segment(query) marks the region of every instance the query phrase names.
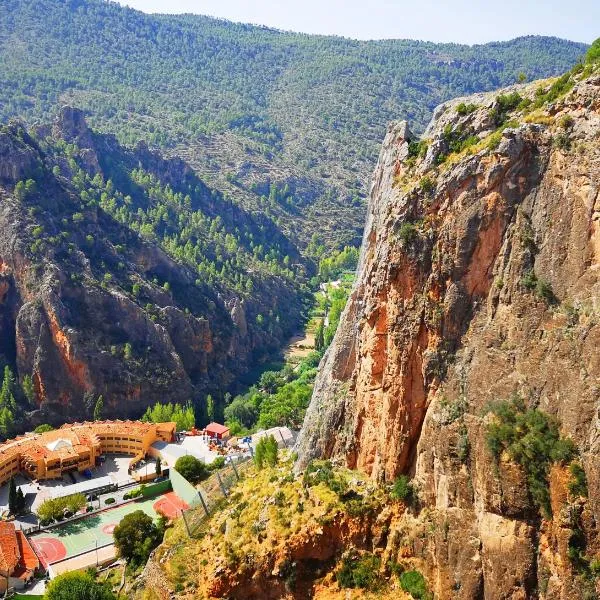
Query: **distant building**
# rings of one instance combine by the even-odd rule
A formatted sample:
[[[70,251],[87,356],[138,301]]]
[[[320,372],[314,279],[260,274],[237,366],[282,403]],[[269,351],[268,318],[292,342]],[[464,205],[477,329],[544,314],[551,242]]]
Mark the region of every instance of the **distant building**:
[[[229,428],[223,425],[213,422],[206,426],[205,431],[211,438],[215,438],[219,440],[227,440],[230,436],[230,432]]]
[[[121,453],[133,455],[131,467],[144,458],[151,445],[158,440],[170,442],[175,438],[176,424],[172,422],[155,424],[138,421],[99,421],[63,425],[60,429],[40,434],[33,433],[10,440],[0,445],[0,484],[7,482],[10,478],[21,472],[33,479],[40,480],[58,478],[71,471],[83,471],[95,465],[98,457],[105,453]]]
[[[39,560],[22,531],[16,530],[13,522],[0,521],[0,592],[4,593],[8,587],[22,589],[33,577],[35,572],[40,566]]]

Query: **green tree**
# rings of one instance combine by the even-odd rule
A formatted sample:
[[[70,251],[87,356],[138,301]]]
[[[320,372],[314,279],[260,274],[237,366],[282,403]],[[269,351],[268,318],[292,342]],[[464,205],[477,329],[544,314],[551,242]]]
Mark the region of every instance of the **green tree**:
[[[209,476],[209,470],[205,463],[191,455],[186,455],[178,458],[175,464],[175,470],[181,474],[185,479],[194,484],[205,479]]]
[[[93,421],[97,421],[101,420],[103,416],[104,404],[103,396],[101,395],[100,395],[97,400],[94,407],[93,416]]]
[[[591,45],[588,50],[586,54],[586,62],[591,63],[595,62],[600,61],[600,38],[597,38]]]
[[[116,597],[107,584],[96,582],[94,578],[88,573],[79,571],[74,571],[59,575],[52,579],[48,585],[44,596],[44,600],[116,600]]]
[[[213,421],[215,417],[215,406],[214,401],[212,397],[212,395],[208,394],[206,398],[206,406],[207,416],[209,420],[209,421]]]
[[[325,349],[324,332],[324,321],[325,320],[321,319],[317,327],[315,334],[315,351],[321,352]]]
[[[15,391],[16,383],[12,371],[9,366],[5,366],[4,370],[2,386],[0,390],[0,407],[5,407],[12,411],[16,409]]]
[[[17,487],[17,500],[16,504],[17,514],[22,514],[24,511],[26,507],[26,501],[24,493],[21,487]]]
[[[115,528],[113,534],[115,545],[120,555],[134,568],[141,566],[146,563],[151,552],[155,548],[159,545],[162,539],[161,532],[150,516],[140,510],[138,510],[126,515]]]
[[[35,389],[32,378],[31,376],[26,374],[23,378],[22,385],[23,392],[30,406],[35,406],[35,402],[36,398]]]
[[[14,515],[17,514],[18,504],[16,484],[14,478],[10,478],[9,485],[8,504],[10,513]]]
[[[261,437],[254,450],[254,460],[257,467],[260,470],[266,466],[274,467],[278,462],[278,458],[279,450],[277,442],[273,435]]]
[[[155,466],[155,471],[157,476],[161,476],[162,474],[162,468],[161,459],[159,455],[156,459]]]

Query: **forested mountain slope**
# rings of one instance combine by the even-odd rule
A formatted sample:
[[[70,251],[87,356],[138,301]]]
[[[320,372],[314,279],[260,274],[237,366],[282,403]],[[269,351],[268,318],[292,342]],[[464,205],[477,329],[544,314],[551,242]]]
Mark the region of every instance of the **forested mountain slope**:
[[[400,117],[409,119],[416,130],[423,129],[437,103],[458,95],[510,84],[521,71],[532,79],[567,70],[585,50],[584,45],[551,38],[531,37],[473,47],[403,40],[363,42],[342,38],[296,34],[190,15],[174,16],[147,15],[101,0],[4,0],[0,5],[0,120],[18,116],[43,120],[63,101],[84,109],[93,128],[116,133],[120,141],[133,145],[141,139],[185,157],[203,178],[251,210],[268,214],[292,240],[304,247],[316,230],[327,245],[359,241],[363,223],[366,186],[387,121]]]
[[[181,159],[165,159],[142,144],[127,150],[112,136],[92,132],[79,111],[64,107],[53,125],[28,130],[16,122],[0,128],[0,365],[9,365],[21,384],[30,378],[35,386],[20,414],[33,410],[32,421],[89,417],[94,398],[104,394],[106,412],[113,417],[140,416],[146,407],[158,401],[194,402],[201,423],[206,395],[212,392],[218,402],[235,379],[264,355],[275,350],[301,323],[304,269],[295,250],[268,219],[252,216],[203,183]]]

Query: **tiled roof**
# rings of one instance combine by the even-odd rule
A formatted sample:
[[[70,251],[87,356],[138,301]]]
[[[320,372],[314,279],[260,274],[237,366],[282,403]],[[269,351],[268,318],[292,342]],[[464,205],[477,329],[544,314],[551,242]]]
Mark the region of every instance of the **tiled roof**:
[[[175,428],[175,423],[167,423],[155,424],[138,421],[108,421],[102,421],[67,424],[58,429],[40,434],[33,433],[10,440],[0,445],[0,465],[18,455],[35,462],[41,458],[48,460],[57,459],[63,459],[76,456],[81,450],[100,443],[98,436],[115,435],[144,435],[155,428],[163,431]],[[61,438],[71,443],[71,448],[66,444],[55,444]]]
[[[220,434],[224,434],[229,432],[229,428],[223,425],[213,422],[208,425],[207,425],[205,429],[207,433]]]
[[[12,573],[17,566],[19,562],[20,555],[17,540],[14,523],[10,522],[0,521],[0,570],[6,573]]]
[[[31,546],[25,535],[20,529],[16,531],[17,542],[20,554],[20,559],[19,566],[28,571],[35,571],[39,566],[39,560]]]

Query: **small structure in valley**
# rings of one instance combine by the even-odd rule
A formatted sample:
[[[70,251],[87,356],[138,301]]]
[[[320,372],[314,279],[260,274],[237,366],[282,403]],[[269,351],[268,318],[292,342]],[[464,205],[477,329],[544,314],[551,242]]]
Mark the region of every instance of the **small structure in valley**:
[[[210,437],[219,440],[227,440],[230,436],[230,432],[229,428],[224,425],[214,422],[212,422],[206,426],[205,431]]]

